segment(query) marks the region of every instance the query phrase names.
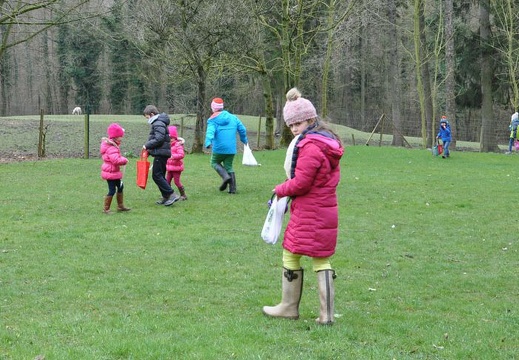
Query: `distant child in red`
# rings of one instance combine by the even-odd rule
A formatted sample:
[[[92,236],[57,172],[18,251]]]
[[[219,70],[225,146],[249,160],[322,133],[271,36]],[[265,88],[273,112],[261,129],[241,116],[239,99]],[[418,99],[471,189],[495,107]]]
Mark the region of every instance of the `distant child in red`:
[[[180,179],[182,171],[184,170],[184,164],[183,159],[185,155],[184,149],[184,145],[185,141],[182,137],[178,137],[177,127],[173,126],[169,126],[168,129],[171,140],[171,157],[167,160],[166,169],[166,180],[171,186],[172,178],[175,185],[178,189],[180,194],[180,200],[187,200],[184,187]]]
[[[118,123],[111,123],[107,129],[107,133],[108,137],[103,137],[101,141],[100,152],[103,162],[101,169],[101,175],[102,179],[106,180],[108,185],[108,193],[105,197],[104,204],[104,213],[109,214],[112,200],[117,191],[116,197],[118,206],[117,207],[117,211],[129,211],[130,209],[125,207],[123,203],[123,181],[122,183],[123,174],[121,171],[121,166],[125,166],[129,160],[120,154],[120,145],[124,134],[124,130]]]

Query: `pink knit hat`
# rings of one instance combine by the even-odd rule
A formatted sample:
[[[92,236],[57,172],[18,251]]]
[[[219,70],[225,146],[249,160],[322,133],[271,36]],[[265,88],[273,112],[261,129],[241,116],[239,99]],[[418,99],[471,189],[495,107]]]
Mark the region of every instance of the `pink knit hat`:
[[[169,126],[168,128],[169,134],[171,138],[178,138],[178,132],[176,126]]]
[[[114,123],[110,124],[107,130],[107,134],[109,138],[113,139],[114,138],[121,137],[125,136],[124,135],[125,130],[117,123]]]
[[[224,106],[224,102],[223,99],[219,98],[215,98],[212,100],[211,107],[212,111],[215,112],[223,110]]]
[[[283,114],[284,120],[287,126],[296,123],[315,118],[317,117],[317,113],[315,108],[311,102],[305,98],[301,97],[301,94],[297,88],[293,88],[288,91],[286,95],[287,101],[285,105],[283,110]]]

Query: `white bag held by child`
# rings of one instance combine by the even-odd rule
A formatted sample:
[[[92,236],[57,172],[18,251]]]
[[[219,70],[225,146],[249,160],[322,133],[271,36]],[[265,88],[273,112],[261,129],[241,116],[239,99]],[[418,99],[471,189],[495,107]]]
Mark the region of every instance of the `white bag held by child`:
[[[258,164],[248,144],[245,144],[244,146],[244,150],[242,164],[248,166],[258,166],[262,164]]]
[[[283,220],[287,205],[288,197],[283,197],[279,199],[274,194],[261,234],[261,236],[264,241],[269,244],[275,244],[279,237],[283,223]]]

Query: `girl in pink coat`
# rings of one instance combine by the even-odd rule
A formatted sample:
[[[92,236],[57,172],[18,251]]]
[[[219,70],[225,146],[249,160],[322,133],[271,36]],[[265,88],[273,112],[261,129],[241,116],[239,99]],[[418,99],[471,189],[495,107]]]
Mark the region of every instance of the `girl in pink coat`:
[[[110,212],[110,208],[113,197],[116,193],[118,207],[117,208],[118,211],[129,211],[130,209],[125,207],[123,203],[123,181],[122,183],[123,174],[121,171],[121,166],[126,166],[128,159],[122,156],[120,150],[120,145],[124,134],[124,130],[118,123],[113,123],[108,126],[107,133],[108,137],[103,137],[101,141],[100,152],[103,162],[101,169],[101,175],[102,179],[106,180],[108,185],[108,193],[105,197],[104,204],[104,213],[109,214]]]
[[[171,157],[167,160],[166,169],[166,180],[171,186],[171,182],[173,178],[174,183],[178,189],[180,194],[180,200],[187,200],[184,187],[180,179],[182,171],[184,170],[184,164],[183,159],[185,155],[184,148],[185,139],[178,137],[178,132],[176,126],[169,126],[168,129],[171,140]]]
[[[289,196],[291,200],[289,221],[285,230],[283,244],[282,301],[277,306],[263,306],[263,313],[268,316],[295,319],[299,319],[299,303],[301,298],[303,282],[303,269],[299,263],[302,256],[311,257],[314,271],[317,275],[320,304],[320,315],[316,320],[318,324],[328,325],[334,323],[334,284],[335,272],[330,265],[330,257],[335,253],[338,230],[338,207],[336,189],[340,180],[340,168],[339,163],[344,151],[340,138],[318,117],[314,106],[310,101],[302,97],[298,89],[294,88],[286,94],[287,100],[283,112],[285,122],[295,137],[288,149],[285,164],[288,180],[276,186],[274,192],[278,198]]]

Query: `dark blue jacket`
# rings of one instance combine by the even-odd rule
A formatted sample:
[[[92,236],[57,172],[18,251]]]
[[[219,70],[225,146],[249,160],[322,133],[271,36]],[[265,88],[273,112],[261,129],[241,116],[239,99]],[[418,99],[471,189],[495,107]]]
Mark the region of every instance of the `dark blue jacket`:
[[[444,142],[451,141],[451,131],[449,125],[448,125],[444,128],[440,126],[440,129],[438,134],[437,137],[441,139],[443,143]]]
[[[145,144],[146,149],[151,156],[158,156],[169,157],[171,156],[170,143],[170,138],[168,128],[169,123],[170,125],[170,120],[168,115],[164,113],[160,113],[162,114],[155,115],[148,120],[151,126],[148,140]]]

